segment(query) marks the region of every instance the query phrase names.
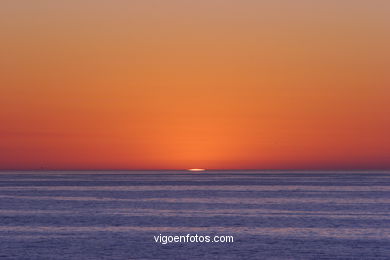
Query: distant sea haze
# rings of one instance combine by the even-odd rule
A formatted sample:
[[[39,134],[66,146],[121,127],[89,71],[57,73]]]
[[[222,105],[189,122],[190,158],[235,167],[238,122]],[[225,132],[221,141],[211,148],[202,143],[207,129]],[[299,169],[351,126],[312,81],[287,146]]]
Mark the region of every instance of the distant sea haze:
[[[177,171],[0,171],[0,257],[8,259],[216,259],[388,259],[390,252],[390,171],[236,171]],[[234,243],[156,243],[154,237],[187,235],[212,236],[224,235],[234,237]]]

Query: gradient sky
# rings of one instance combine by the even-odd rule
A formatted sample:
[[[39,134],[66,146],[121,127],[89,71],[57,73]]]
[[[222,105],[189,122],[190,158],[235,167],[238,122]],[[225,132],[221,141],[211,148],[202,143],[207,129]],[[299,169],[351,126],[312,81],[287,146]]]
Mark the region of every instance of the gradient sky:
[[[292,0],[251,0],[229,1],[225,0],[109,1],[57,1],[3,0],[0,6],[0,169],[174,169],[192,168],[277,169],[390,169],[390,1],[331,0],[327,1]]]

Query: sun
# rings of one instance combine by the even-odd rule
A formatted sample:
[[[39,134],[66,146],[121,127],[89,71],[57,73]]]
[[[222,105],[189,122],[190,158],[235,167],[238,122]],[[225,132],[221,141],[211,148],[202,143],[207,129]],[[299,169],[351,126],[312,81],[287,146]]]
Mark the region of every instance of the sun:
[[[192,168],[190,169],[187,170],[193,172],[199,172],[204,171],[207,169],[197,168]]]

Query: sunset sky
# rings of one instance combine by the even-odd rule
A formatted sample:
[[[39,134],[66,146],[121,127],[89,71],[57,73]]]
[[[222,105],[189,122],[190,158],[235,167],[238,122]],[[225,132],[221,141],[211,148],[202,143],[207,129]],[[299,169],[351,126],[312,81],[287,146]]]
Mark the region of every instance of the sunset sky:
[[[0,169],[177,169],[196,168],[219,169],[390,169],[390,0],[332,0],[326,1],[298,0],[236,0],[172,0],[54,1],[6,0],[0,3]]]

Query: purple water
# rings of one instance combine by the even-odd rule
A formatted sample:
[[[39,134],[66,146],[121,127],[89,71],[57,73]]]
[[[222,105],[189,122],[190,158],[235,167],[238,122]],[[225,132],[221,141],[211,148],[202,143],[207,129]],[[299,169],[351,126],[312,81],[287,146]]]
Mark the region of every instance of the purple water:
[[[0,258],[11,259],[390,259],[390,172],[346,172],[218,171],[195,173],[176,171],[167,172],[85,171],[63,171],[35,172],[0,172]],[[234,243],[156,243],[153,236],[166,235],[229,235],[234,237]]]

